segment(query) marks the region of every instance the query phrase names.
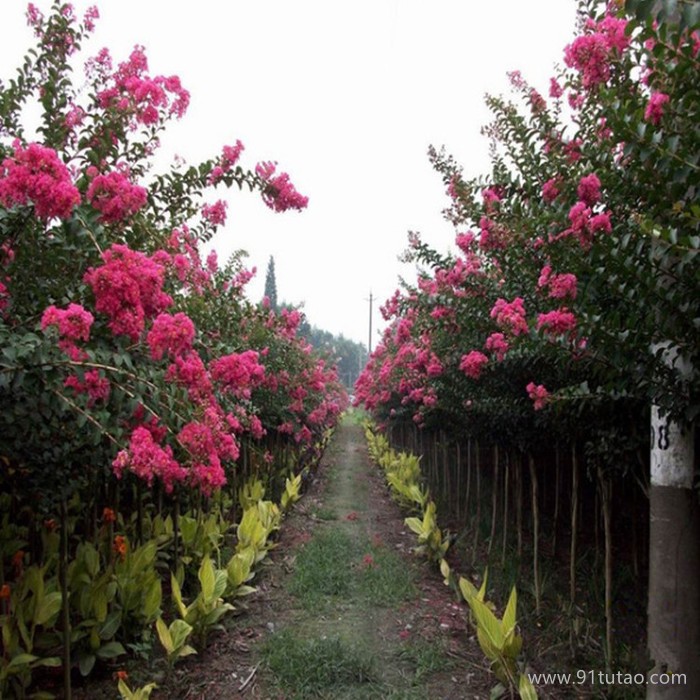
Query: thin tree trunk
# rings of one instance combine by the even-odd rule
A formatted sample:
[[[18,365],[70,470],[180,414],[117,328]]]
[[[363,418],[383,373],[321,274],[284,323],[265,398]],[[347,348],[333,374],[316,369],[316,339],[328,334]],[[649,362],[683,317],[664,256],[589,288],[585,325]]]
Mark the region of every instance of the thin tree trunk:
[[[612,482],[604,474],[599,465],[597,471],[600,491],[603,517],[605,544],[605,607],[606,629],[606,669],[608,673],[612,671],[613,650],[612,605],[612,548],[611,515]]]
[[[522,515],[523,495],[523,491],[522,487],[523,479],[523,471],[522,459],[519,459],[519,464],[514,474],[516,479],[516,518],[517,540],[517,554],[518,562],[522,561],[523,537]]]
[[[541,604],[540,577],[539,568],[539,518],[538,495],[538,484],[533,455],[528,455],[528,459],[531,482],[532,510],[533,526],[533,568],[534,588],[536,608],[536,613],[540,614]]]
[[[456,463],[455,484],[456,505],[456,509],[455,513],[457,522],[459,522],[461,515],[461,472],[461,454],[460,443],[458,440],[455,445],[455,450],[456,454],[455,459]]]
[[[559,443],[555,447],[555,500],[554,511],[553,534],[552,547],[553,551],[553,555],[556,559],[558,527],[559,523],[560,499],[560,452]]]
[[[575,604],[576,596],[576,567],[577,545],[577,523],[579,476],[578,459],[575,444],[572,448],[572,475],[571,498],[571,528],[570,551],[570,605],[572,609]]]
[[[503,495],[503,530],[502,545],[501,566],[505,567],[506,552],[508,529],[508,500],[509,478],[509,453],[506,451],[504,476]]]
[[[474,528],[474,533],[472,559],[472,565],[473,567],[476,561],[479,537],[481,510],[481,485],[480,462],[480,454],[479,443],[477,440],[476,445],[476,456],[475,460],[476,478],[476,499],[477,505],[476,512],[476,516]]]
[[[67,580],[68,556],[68,517],[66,500],[64,496],[61,501],[60,550],[59,582],[62,598],[62,653],[64,696],[64,700],[71,700],[72,695],[71,682],[71,632],[70,617],[69,594]]]
[[[499,455],[499,450],[497,445],[494,445],[493,450],[493,470],[492,493],[492,510],[491,527],[487,556],[490,560],[490,557],[495,536],[497,517],[498,491]]]
[[[470,437],[467,441],[467,494],[464,500],[464,521],[468,526],[469,522],[469,499],[472,482],[472,441]]]

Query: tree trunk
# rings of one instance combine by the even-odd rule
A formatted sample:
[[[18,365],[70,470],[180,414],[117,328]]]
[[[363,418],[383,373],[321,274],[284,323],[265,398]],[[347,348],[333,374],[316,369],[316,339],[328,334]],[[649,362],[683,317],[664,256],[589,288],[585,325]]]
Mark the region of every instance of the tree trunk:
[[[68,559],[68,516],[66,500],[64,496],[61,501],[60,548],[59,582],[62,599],[61,621],[62,633],[62,654],[64,694],[64,700],[71,700],[72,695],[71,682],[71,634],[69,596],[67,579]]]
[[[499,455],[499,450],[497,444],[493,448],[493,471],[492,494],[492,518],[487,555],[490,560],[490,557],[495,536],[497,517],[498,489]]]
[[[577,547],[578,497],[579,477],[578,460],[575,444],[572,448],[572,475],[571,498],[571,527],[570,550],[570,604],[572,611],[575,604],[576,596],[576,565]]]
[[[503,495],[504,493],[503,504],[503,526],[502,547],[501,566],[505,567],[507,541],[508,527],[508,500],[509,478],[509,454],[507,451],[505,461],[504,478]]]
[[[480,457],[480,453],[479,444],[477,440],[476,445],[476,456],[475,460],[476,478],[476,513],[474,529],[473,549],[472,558],[472,565],[473,567],[476,561],[480,527],[481,505],[480,490],[481,492]]]
[[[534,590],[536,609],[536,613],[540,614],[541,604],[540,577],[539,568],[539,519],[538,496],[538,484],[534,461],[532,455],[528,455],[528,461],[531,480],[532,513],[533,523],[533,568]]]
[[[604,530],[604,540],[605,554],[604,563],[605,585],[605,608],[606,630],[606,670],[609,674],[612,670],[613,656],[612,598],[612,555],[611,510],[612,484],[609,478],[605,476],[602,469],[598,466],[597,473],[600,491]]]

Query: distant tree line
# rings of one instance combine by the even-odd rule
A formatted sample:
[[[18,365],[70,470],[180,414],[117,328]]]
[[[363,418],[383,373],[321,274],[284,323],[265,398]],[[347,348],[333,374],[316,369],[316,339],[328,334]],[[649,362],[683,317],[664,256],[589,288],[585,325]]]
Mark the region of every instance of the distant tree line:
[[[338,376],[349,391],[351,391],[367,358],[367,349],[364,344],[345,338],[342,334],[337,336],[328,331],[310,325],[305,317],[300,324],[298,333],[300,337],[305,337],[314,349],[328,354],[329,364],[337,365]],[[284,301],[278,302],[277,288],[274,257],[270,255],[266,275],[264,296],[272,309],[276,312],[281,312],[283,308],[291,311],[297,307]]]

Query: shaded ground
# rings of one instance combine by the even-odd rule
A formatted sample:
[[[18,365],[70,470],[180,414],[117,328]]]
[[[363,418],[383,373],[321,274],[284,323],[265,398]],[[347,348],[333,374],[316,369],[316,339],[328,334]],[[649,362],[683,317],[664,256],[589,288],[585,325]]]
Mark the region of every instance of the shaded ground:
[[[219,699],[363,698],[453,700],[487,698],[493,682],[480,651],[466,623],[464,606],[457,605],[452,593],[443,584],[439,574],[410,552],[415,540],[403,523],[403,515],[391,500],[379,474],[370,464],[361,427],[348,422],[341,426],[312,485],[283,525],[279,546],[265,562],[256,581],[259,591],[247,600],[248,612],[234,619],[226,633],[213,637],[207,650],[176,667],[173,679],[153,693],[152,698]]]

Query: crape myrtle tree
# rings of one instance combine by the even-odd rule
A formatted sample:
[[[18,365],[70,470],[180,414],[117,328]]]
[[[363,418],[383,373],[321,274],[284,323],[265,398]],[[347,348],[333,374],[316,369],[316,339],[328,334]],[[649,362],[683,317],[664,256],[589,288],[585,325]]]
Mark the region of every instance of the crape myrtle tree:
[[[251,276],[238,254],[220,266],[213,251],[204,260],[201,250],[225,221],[227,204],[216,192],[236,186],[258,192],[273,212],[305,209],[307,201],[274,162],[261,161],[250,170],[239,164],[244,148],[239,141],[198,165],[179,164],[162,174],[155,170],[154,157],[167,122],[184,116],[191,98],[177,77],[152,74],[143,47],[137,46],[127,58],[116,63],[105,48],[80,67],[77,56],[100,14],[93,6],[79,19],[71,4],[55,1],[45,15],[31,3],[26,15],[37,40],[12,78],[0,84],[0,478],[3,514],[29,525],[29,551],[14,571],[41,555],[41,522],[61,523],[64,646],[70,647],[70,619],[66,584],[68,508],[73,508],[73,537],[88,536],[101,506],[128,507],[134,488],[138,506],[149,489],[172,501],[209,497],[234,478],[243,443],[252,445],[272,470],[275,458],[268,448],[283,442],[300,455],[312,456],[342,407],[344,392],[335,374],[296,333],[299,317],[259,308],[245,301],[244,288]],[[2,560],[0,571],[3,596],[14,591]],[[70,675],[69,648],[64,648],[64,671]],[[35,128],[27,128],[28,117],[37,116]]]
[[[698,102],[699,2],[682,3],[680,12],[651,13],[653,3],[582,3],[577,36],[564,50],[564,66],[551,81],[548,99],[530,86],[517,71],[510,76],[515,98],[487,97],[494,121],[484,130],[492,144],[491,176],[466,181],[458,164],[443,151],[431,149],[430,158],[443,178],[452,201],[445,215],[457,226],[457,256],[441,256],[412,235],[408,257],[422,263],[425,271],[383,308],[391,323],[357,386],[358,397],[385,421],[409,413],[418,424],[460,425],[473,433],[529,442],[546,430],[554,435],[600,424],[600,446],[610,422],[629,434],[634,428],[619,415],[622,410],[648,425],[651,406],[651,540],[649,600],[649,649],[656,669],[687,673],[687,686],[648,686],[649,697],[694,697],[700,690],[700,546],[700,526],[693,447],[698,409],[698,262],[700,206],[698,202]],[[530,418],[526,415],[525,397],[531,399]],[[604,411],[614,401],[620,410]],[[648,433],[643,423],[636,434]]]

